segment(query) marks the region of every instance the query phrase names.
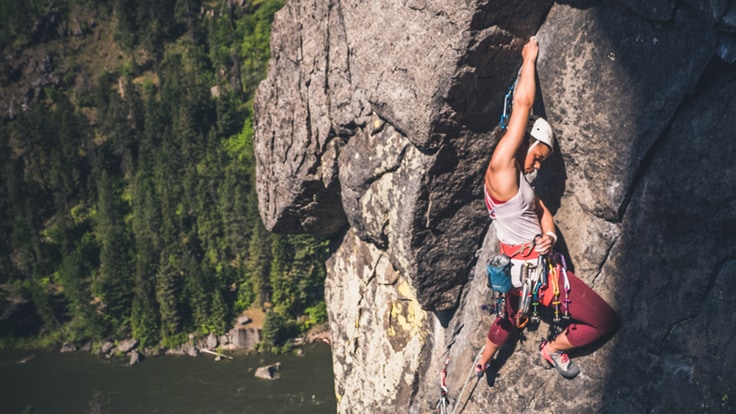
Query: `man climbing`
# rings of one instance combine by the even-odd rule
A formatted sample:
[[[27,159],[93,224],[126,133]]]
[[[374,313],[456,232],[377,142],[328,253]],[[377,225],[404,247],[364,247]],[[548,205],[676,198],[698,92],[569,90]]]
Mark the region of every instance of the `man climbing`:
[[[536,91],[535,66],[539,48],[536,40],[533,36],[522,49],[523,64],[513,94],[513,110],[505,133],[496,146],[485,175],[485,201],[496,229],[502,252],[511,257],[511,278],[514,289],[507,295],[505,316],[496,318],[487,335],[485,347],[478,361],[476,372],[479,377],[489,367],[488,363],[500,346],[504,344],[512,330],[520,324],[516,314],[518,310],[522,271],[538,265],[540,256],[551,254],[557,239],[552,214],[537,196],[525,175],[535,173],[540,167],[542,162],[554,152],[554,138],[551,126],[542,118],[530,119],[530,112],[534,102]],[[541,341],[540,354],[546,367],[554,367],[566,378],[574,378],[580,370],[569,358],[566,351],[589,344],[613,332],[618,326],[618,316],[608,303],[572,273],[568,273],[570,286],[568,308],[572,319],[566,329],[549,342]],[[527,124],[533,122],[531,129],[527,134]]]

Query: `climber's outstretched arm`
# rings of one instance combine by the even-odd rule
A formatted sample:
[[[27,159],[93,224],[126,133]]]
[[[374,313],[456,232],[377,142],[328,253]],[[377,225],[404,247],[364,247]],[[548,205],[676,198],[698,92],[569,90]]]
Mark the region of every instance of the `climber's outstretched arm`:
[[[519,167],[516,161],[516,154],[524,139],[530,111],[533,105],[536,92],[535,66],[538,53],[538,45],[536,40],[533,36],[522,50],[523,61],[519,77],[514,91],[512,112],[506,132],[497,144],[486,172],[485,183],[489,193],[496,200],[505,201],[514,196],[518,190]]]

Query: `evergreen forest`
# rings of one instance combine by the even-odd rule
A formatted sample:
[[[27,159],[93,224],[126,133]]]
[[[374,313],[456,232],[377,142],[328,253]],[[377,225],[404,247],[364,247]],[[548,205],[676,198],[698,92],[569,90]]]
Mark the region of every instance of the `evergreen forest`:
[[[326,319],[323,291],[329,241],[306,235],[279,235],[268,232],[260,221],[255,191],[252,104],[258,82],[265,76],[269,55],[270,25],[282,0],[4,0],[0,5],[0,86],[8,91],[20,83],[35,84],[24,68],[42,62],[31,76],[54,78],[25,94],[29,102],[0,117],[0,347],[54,346],[60,343],[136,338],[143,347],[172,347],[185,341],[190,334],[225,333],[242,311],[254,308],[268,310],[262,338],[266,345],[275,346]]]

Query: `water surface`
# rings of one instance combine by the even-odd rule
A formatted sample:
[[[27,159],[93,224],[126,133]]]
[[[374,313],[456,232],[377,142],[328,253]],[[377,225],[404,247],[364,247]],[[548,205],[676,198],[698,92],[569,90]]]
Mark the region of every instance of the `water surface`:
[[[217,413],[312,414],[335,413],[336,402],[334,391],[330,348],[322,343],[305,347],[305,356],[285,355],[236,355],[234,360],[214,361],[214,356],[203,354],[197,357],[173,356],[150,358],[135,366],[126,366],[127,360],[99,358],[85,352],[67,353],[36,351],[6,351],[0,353],[0,413],[138,413]],[[279,378],[271,381],[254,378],[256,367],[281,362]],[[24,363],[18,362],[30,356],[34,357]]]

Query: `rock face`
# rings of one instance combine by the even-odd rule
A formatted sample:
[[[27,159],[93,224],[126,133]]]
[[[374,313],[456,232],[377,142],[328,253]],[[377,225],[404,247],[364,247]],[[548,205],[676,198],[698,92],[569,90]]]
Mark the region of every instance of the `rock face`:
[[[229,332],[230,342],[236,349],[242,349],[253,350],[261,340],[261,330],[253,327],[236,327]]]
[[[735,341],[736,235],[736,146],[732,124],[736,118],[736,1],[681,0],[588,2],[415,0],[376,2],[326,0],[314,2],[289,1],[274,20],[268,78],[260,86],[255,104],[257,179],[261,215],[268,228],[277,232],[308,232],[331,235],[340,241],[328,263],[327,295],[339,413],[432,412],[439,397],[439,375],[446,361],[450,403],[464,413],[507,412],[728,412],[736,410],[736,345]],[[498,376],[469,384],[463,397],[459,395],[493,317],[481,308],[488,300],[484,269],[487,258],[496,250],[494,229],[482,202],[482,175],[498,138],[503,99],[519,68],[521,46],[535,33],[541,46],[538,62],[539,97],[534,112],[548,118],[558,138],[558,149],[540,171],[535,187],[555,216],[562,251],[575,272],[613,305],[622,318],[622,327],[610,341],[573,354],[583,373],[570,382],[536,364],[538,342],[548,331],[549,314],[537,328],[528,329],[501,349]]]

